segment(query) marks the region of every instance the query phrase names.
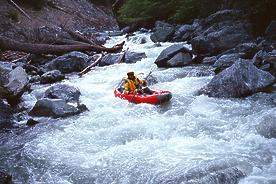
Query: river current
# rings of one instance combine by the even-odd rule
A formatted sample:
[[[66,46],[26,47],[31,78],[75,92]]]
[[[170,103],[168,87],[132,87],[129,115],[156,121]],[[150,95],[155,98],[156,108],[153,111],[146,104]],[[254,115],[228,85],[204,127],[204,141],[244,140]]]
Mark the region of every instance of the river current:
[[[42,118],[44,122],[26,130],[2,133],[0,152],[0,167],[6,169],[13,177],[14,183],[55,183],[65,184],[74,183],[121,184],[190,183],[221,183],[262,184],[267,183],[276,184],[276,139],[270,139],[260,136],[255,127],[263,122],[275,121],[276,115],[275,94],[259,93],[243,99],[224,99],[212,98],[202,95],[196,95],[197,90],[207,84],[213,77],[212,68],[205,66],[190,66],[181,68],[157,69],[151,75],[157,82],[149,87],[171,91],[173,96],[170,102],[162,105],[134,104],[114,97],[113,91],[115,86],[130,69],[137,73],[147,75],[161,51],[174,43],[162,43],[159,47],[149,40],[149,34],[138,34],[131,37],[119,36],[113,38],[105,45],[109,47],[124,40],[126,41],[125,48],[129,47],[129,51],[140,52],[145,52],[147,57],[133,64],[122,63],[104,67],[97,67],[81,78],[73,76],[62,82],[79,88],[81,92],[81,102],[85,104],[90,110],[79,115],[68,118],[55,120]],[[35,103],[34,96],[43,92],[46,88],[39,87],[29,95],[23,95],[30,106]],[[140,44],[142,39],[146,40],[146,44]]]

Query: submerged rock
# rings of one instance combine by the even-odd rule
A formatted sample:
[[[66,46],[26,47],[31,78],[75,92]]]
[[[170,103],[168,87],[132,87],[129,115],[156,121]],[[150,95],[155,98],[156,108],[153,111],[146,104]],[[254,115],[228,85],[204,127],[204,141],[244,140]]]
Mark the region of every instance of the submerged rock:
[[[65,74],[73,72],[79,72],[81,71],[88,66],[89,56],[83,53],[75,51],[74,51],[67,54],[60,56],[57,58],[49,62],[46,66],[48,69],[49,70],[57,70],[61,71],[61,73]]]
[[[218,184],[216,183],[225,184],[238,184],[239,180],[245,177],[245,173],[236,166],[238,164],[234,161],[230,160],[215,160],[213,161],[205,162],[197,165],[187,170],[185,169],[186,167],[181,164],[169,171],[165,173],[161,173],[155,178],[153,183],[165,184],[170,183],[183,184],[181,183],[194,184]]]
[[[81,94],[79,90],[80,89],[75,88],[75,87],[64,84],[58,84],[53,86],[52,86],[46,90],[45,95],[46,98],[55,99],[62,99],[66,101],[67,102],[79,103],[79,99]]]
[[[271,116],[264,118],[263,121],[260,122],[256,127],[257,132],[261,135],[267,138],[276,138],[276,125],[275,116],[274,118],[272,114]]]
[[[185,66],[192,63],[192,55],[190,50],[183,45],[181,44],[175,44],[163,50],[160,54],[155,61],[155,64],[159,67],[170,67]]]
[[[219,74],[214,77],[206,86],[199,90],[199,94],[205,94],[212,97],[224,97],[228,98],[235,97],[233,98],[243,97],[263,90],[267,87],[271,85],[275,82],[275,78],[269,73],[261,70],[254,66],[252,62],[240,59],[240,60]]]

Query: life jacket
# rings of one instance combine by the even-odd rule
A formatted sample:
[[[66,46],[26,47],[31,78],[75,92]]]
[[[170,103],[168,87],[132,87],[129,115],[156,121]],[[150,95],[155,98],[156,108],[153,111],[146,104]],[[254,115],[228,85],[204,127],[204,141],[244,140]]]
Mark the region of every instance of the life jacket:
[[[138,78],[136,76],[134,80],[131,80],[127,78],[125,80],[124,90],[130,92],[130,91],[134,91],[139,88],[140,83],[141,85],[141,80]]]

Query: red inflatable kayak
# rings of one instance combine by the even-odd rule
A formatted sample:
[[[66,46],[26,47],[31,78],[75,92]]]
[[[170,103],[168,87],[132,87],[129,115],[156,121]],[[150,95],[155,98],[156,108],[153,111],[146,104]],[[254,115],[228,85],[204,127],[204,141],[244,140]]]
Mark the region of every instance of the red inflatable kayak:
[[[122,91],[117,88],[117,89],[114,90],[115,97],[118,97],[122,99],[127,100],[130,102],[135,103],[143,103],[156,104],[160,104],[169,101],[172,97],[172,96],[171,92],[167,91],[159,90],[152,90],[153,92],[153,94],[133,94],[126,94],[122,93]]]

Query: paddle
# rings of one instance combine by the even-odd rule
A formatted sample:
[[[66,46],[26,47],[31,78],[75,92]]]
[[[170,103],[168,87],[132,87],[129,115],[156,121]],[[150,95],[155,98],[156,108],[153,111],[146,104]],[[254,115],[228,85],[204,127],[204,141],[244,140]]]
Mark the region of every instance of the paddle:
[[[151,68],[150,72],[148,74],[145,78],[144,80],[146,81],[153,71],[157,68],[156,65],[153,65]],[[134,92],[134,93],[130,101],[131,102],[133,102],[133,100],[137,93]]]

